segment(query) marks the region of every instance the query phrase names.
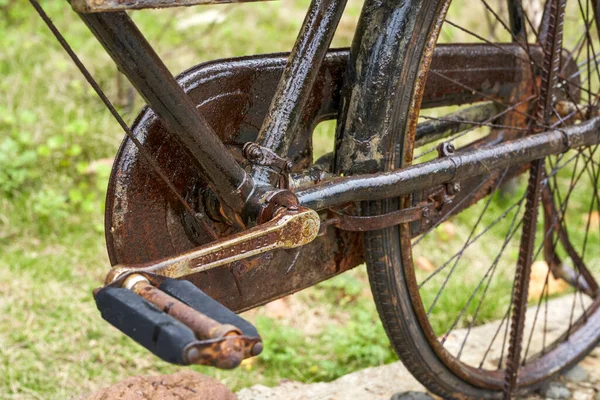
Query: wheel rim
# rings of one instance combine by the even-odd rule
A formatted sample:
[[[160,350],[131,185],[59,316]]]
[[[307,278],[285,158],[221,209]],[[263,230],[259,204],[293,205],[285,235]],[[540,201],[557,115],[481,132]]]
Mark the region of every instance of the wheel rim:
[[[504,384],[510,311],[496,312],[496,319],[502,319],[480,363],[465,360],[465,348],[472,330],[491,316],[484,316],[486,296],[495,292],[496,281],[508,281],[506,273],[511,262],[514,274],[514,257],[507,256],[514,242],[518,243],[524,202],[522,183],[517,182],[514,196],[520,200],[504,207],[504,211],[494,210],[497,195],[512,175],[517,178],[523,171],[502,172],[487,185],[480,179],[474,187],[481,193],[492,189],[492,195],[472,196],[479,198],[468,212],[475,208],[473,228],[470,232],[451,233],[448,223],[460,218],[461,214],[447,218],[446,222],[430,229],[426,235],[418,235],[419,227],[405,225],[400,228],[401,247],[413,251],[402,251],[403,265],[413,266],[404,270],[415,312],[427,340],[441,361],[465,381],[479,387],[501,390]],[[590,263],[593,277],[600,275],[600,262],[596,256],[600,235],[594,225],[600,204],[598,200],[598,152],[595,147],[548,158],[546,162],[544,187],[547,191],[537,226],[546,224],[536,236],[534,260],[546,262],[548,270],[542,275],[541,292],[529,302],[537,307],[537,312],[529,318],[532,322],[526,327],[523,342],[523,362],[519,374],[519,386],[533,385],[575,362],[598,342],[597,332],[600,327],[599,299],[596,292],[583,297],[584,289],[569,287],[573,305],[565,318],[566,330],[550,335],[546,332],[548,308],[554,295],[551,289],[555,272],[568,261],[577,265],[562,270],[571,273],[571,281],[580,282],[585,274],[577,264]],[[570,75],[580,80],[566,82],[572,90],[558,88],[558,97],[563,103],[553,102],[553,112],[561,105],[569,110],[559,110],[563,120],[557,118],[556,127],[579,122],[597,115],[598,63],[594,57],[599,49],[591,2],[570,0],[567,4],[565,33],[572,17],[584,15],[586,28],[582,39],[565,38],[564,48],[577,63],[578,71]],[[504,106],[518,105],[512,112],[502,114],[501,124],[497,119],[485,125],[489,133],[474,132],[451,139],[459,147],[487,141],[501,140],[526,133],[532,101],[528,96],[522,95]],[[493,228],[483,231],[490,223],[507,230],[499,249],[493,257],[486,256],[491,264],[487,267],[467,253],[474,253],[476,242],[490,233]],[[461,286],[472,289],[456,302],[460,307],[452,303],[451,295],[431,294],[426,285],[448,290],[452,280],[465,280],[464,274],[456,279],[464,265],[479,267],[479,275],[469,277],[470,282],[460,282]],[[443,229],[446,235],[463,235],[462,245],[450,238],[459,251],[448,259],[436,256],[431,246],[435,241],[427,238],[433,236],[443,244]],[[482,41],[483,36],[452,21],[452,6],[443,29],[457,31]],[[414,151],[416,163],[426,160],[436,147],[432,144]],[[464,339],[458,349],[451,348],[451,334],[463,328]],[[502,349],[494,369],[487,359],[495,342]],[[501,11],[482,0],[484,11],[498,18]],[[450,308],[455,314],[451,319],[440,315],[443,308]],[[498,21],[491,31],[508,28],[508,22]],[[543,332],[541,348],[535,339],[542,326]],[[581,204],[582,192],[591,192],[591,198]],[[526,10],[528,27],[533,26],[531,10]],[[435,119],[426,111],[420,122]],[[580,215],[589,215],[582,223],[573,222]],[[574,233],[583,224],[585,233],[581,235]],[[510,298],[512,288],[504,287],[505,295]],[[540,245],[540,236],[552,245]],[[540,37],[541,32],[530,33],[530,37]],[[564,74],[567,63],[561,59]],[[454,203],[445,210],[459,207]],[[560,228],[567,233],[559,236]],[[434,268],[428,272],[419,269]]]

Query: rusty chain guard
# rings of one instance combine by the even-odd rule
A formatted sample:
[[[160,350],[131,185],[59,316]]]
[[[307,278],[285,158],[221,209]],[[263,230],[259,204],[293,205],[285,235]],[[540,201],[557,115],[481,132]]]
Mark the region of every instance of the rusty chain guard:
[[[199,227],[176,199],[172,198],[166,185],[158,178],[130,140],[124,141],[115,160],[107,195],[105,227],[107,244],[111,264],[144,264],[182,254],[219,238],[229,237],[243,227],[236,228],[212,218],[210,197],[206,181],[192,168],[193,164],[151,110],[145,108],[133,124],[132,131],[166,173],[169,180],[197,212],[202,222]],[[298,251],[276,250],[207,271],[195,273],[185,277],[227,307],[237,312],[248,309],[310,286],[362,263],[363,257],[361,233],[340,230],[330,226],[325,228],[315,240]],[[243,150],[244,143],[255,141],[287,60],[287,54],[274,54],[211,62],[197,66],[181,74],[177,80],[213,129],[243,167],[250,167]],[[336,117],[338,111],[343,77],[348,57],[348,49],[329,51],[308,100],[297,136],[288,153],[291,173],[305,170],[312,162],[312,131],[318,122]],[[495,72],[494,78],[506,85],[489,84],[490,75],[487,66],[502,63],[508,51],[487,46],[467,45],[456,47],[438,46],[431,68],[443,70],[446,65],[463,65],[457,59],[467,58],[480,67],[481,75],[454,73],[472,80],[464,84],[479,88],[490,96],[502,96],[520,84],[528,72],[508,63],[502,75]],[[474,101],[472,92],[466,92],[462,85],[434,81],[424,92],[423,107],[435,107],[447,102],[451,104]],[[364,224],[347,217],[342,223]],[[408,215],[397,215],[398,221],[403,222]],[[410,219],[422,216],[418,210]],[[508,45],[513,52],[520,50]]]
[[[164,128],[151,110],[145,108],[132,126],[132,131],[168,174],[169,179],[190,204],[205,216],[201,219],[213,230],[212,235],[195,226],[176,199],[169,195],[168,188],[157,178],[129,140],[124,141],[116,158],[108,190],[105,222],[107,245],[111,264],[143,264],[185,253],[214,240],[214,236],[224,238],[236,233],[236,229],[210,218],[210,205],[202,200],[207,191],[207,184],[193,169],[187,157]],[[203,272],[191,274],[185,278],[230,309],[237,312],[251,308],[312,285],[360,264],[363,260],[361,233],[343,232],[330,226],[323,235],[296,251],[282,249],[272,251]],[[219,136],[242,165],[249,165],[242,152],[243,144],[255,140],[286,62],[287,53],[212,62],[192,68],[178,77],[179,82]],[[311,132],[317,122],[335,116],[338,106],[341,81],[347,58],[347,49],[329,52],[307,107],[305,122],[290,150],[289,158],[292,163],[292,172],[301,170],[309,166],[312,158]]]

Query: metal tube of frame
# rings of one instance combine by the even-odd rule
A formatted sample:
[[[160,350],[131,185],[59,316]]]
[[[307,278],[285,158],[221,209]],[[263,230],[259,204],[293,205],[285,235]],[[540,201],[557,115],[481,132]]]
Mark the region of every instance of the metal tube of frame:
[[[493,171],[512,166],[527,163],[546,156],[563,153],[568,150],[600,143],[600,116],[588,121],[561,131],[548,131],[490,147],[470,150],[391,172],[368,175],[358,175],[340,178],[295,192],[301,205],[318,210],[347,203],[366,200],[379,200],[407,195],[431,187],[476,176],[489,174]]]
[[[507,0],[507,7],[509,15],[509,19],[512,37],[513,42],[521,41],[522,43],[526,43],[527,37],[526,23],[522,4],[522,0]]]
[[[303,117],[303,111],[328,49],[346,5],[346,0],[312,0],[296,42],[290,54],[284,71],[280,79],[278,87],[256,141],[261,145],[273,151],[281,157],[286,157],[288,151]],[[265,168],[255,168],[255,179],[263,181],[269,180]]]
[[[109,12],[155,8],[180,7],[186,6],[187,7],[196,5],[234,3],[238,3],[254,1],[266,1],[264,0],[140,0],[72,0],[73,8],[78,12],[86,13],[103,12]]]
[[[591,4],[592,4],[595,21],[596,25],[597,33],[600,34],[600,1],[596,0],[592,0]]]
[[[196,163],[200,174],[207,180],[219,199],[236,212],[241,213],[253,191],[254,186],[253,181],[235,160],[206,121],[198,112],[194,104],[184,92],[167,68],[125,12],[78,14],[97,38],[118,66],[168,129]]]

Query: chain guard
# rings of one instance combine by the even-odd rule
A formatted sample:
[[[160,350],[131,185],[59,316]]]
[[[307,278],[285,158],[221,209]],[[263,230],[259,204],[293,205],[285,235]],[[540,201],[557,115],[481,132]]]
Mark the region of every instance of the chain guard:
[[[213,230],[212,236],[190,224],[192,219],[139,153],[130,140],[124,140],[115,160],[108,188],[105,221],[107,247],[111,264],[140,264],[182,253],[213,240],[211,236],[224,237],[236,232],[234,228],[209,218],[202,201],[207,188],[205,182],[192,167],[192,163],[151,110],[145,107],[132,125],[132,132],[153,156],[177,189]],[[192,275],[188,279],[211,296],[235,311],[247,309],[308,286],[362,263],[362,242],[359,233],[337,232],[331,227],[327,233],[301,249],[300,254],[284,250],[277,250],[239,263]],[[243,166],[246,162],[242,153],[243,144],[255,140],[277,86],[287,59],[287,54],[275,54],[212,62],[196,66],[182,73],[177,79],[219,136]],[[293,171],[303,170],[312,162],[311,133],[316,124],[337,114],[341,84],[348,54],[347,50],[330,51],[306,107],[305,123],[289,153]],[[314,265],[323,266],[319,271],[314,271]]]

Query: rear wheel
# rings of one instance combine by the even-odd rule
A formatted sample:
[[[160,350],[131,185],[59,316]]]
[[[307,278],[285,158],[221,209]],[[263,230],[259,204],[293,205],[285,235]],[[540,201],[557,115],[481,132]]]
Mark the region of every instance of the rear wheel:
[[[542,382],[577,362],[599,343],[600,323],[598,277],[600,273],[600,153],[595,146],[574,150],[526,165],[518,165],[445,187],[434,188],[409,198],[363,204],[364,214],[381,214],[422,201],[437,200],[437,209],[427,220],[365,234],[368,270],[375,301],[388,336],[406,367],[432,391],[446,398],[493,398],[501,396],[507,383],[524,392],[539,386]],[[395,110],[398,131],[406,132],[390,141],[384,171],[432,159],[440,142],[451,143],[457,150],[487,146],[543,131],[578,124],[598,116],[600,69],[598,65],[600,46],[594,0],[549,0],[546,4],[530,1],[524,10],[510,2],[455,0],[441,25],[445,10],[443,3],[430,20],[427,37],[440,43],[470,42],[498,46],[524,68],[526,78],[517,90],[489,95],[477,88],[464,86],[473,97],[455,99],[455,103],[406,113],[399,105]],[[397,98],[411,97],[410,105],[419,110],[423,88],[418,79],[428,76],[431,82],[454,81],[457,73],[469,73],[469,66],[430,66],[426,41],[419,43],[421,57],[414,57],[402,67],[413,80],[403,85]],[[513,50],[497,43],[513,42]],[[511,382],[511,370],[519,378]],[[446,126],[460,119],[461,124]]]

